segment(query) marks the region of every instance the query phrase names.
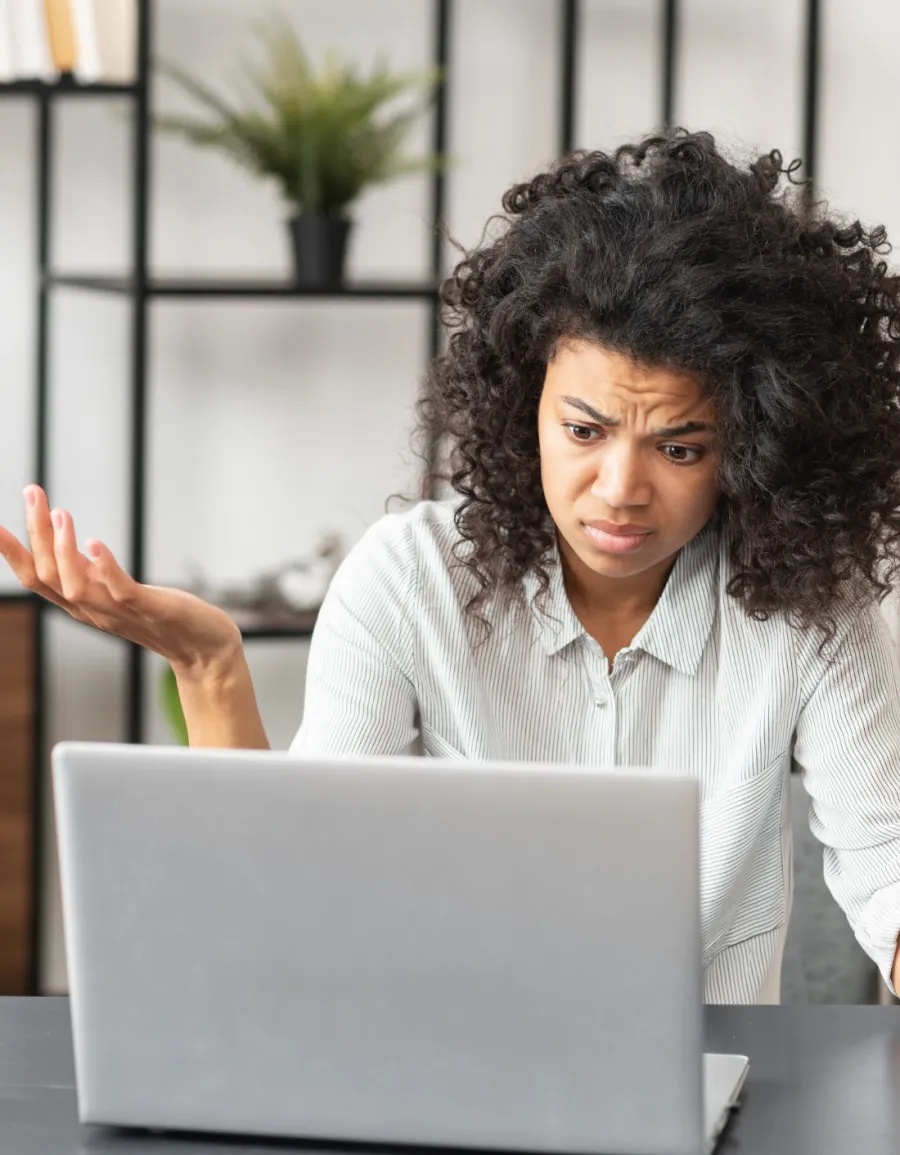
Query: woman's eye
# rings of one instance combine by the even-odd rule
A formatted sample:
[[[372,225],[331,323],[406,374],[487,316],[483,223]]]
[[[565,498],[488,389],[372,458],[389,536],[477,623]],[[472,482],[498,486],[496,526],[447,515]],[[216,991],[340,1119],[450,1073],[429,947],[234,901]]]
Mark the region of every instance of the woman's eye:
[[[578,423],[566,423],[565,427],[576,441],[586,442],[590,442],[595,436],[599,436],[598,431],[590,427],[577,424]]]
[[[677,445],[667,445],[662,447],[663,453],[672,464],[682,465],[696,464],[703,456],[704,452],[703,448]]]

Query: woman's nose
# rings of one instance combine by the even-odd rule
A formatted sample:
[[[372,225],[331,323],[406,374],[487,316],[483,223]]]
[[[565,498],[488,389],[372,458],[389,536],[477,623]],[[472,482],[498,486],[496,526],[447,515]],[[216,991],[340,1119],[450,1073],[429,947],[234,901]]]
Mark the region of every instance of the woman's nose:
[[[650,501],[652,489],[639,452],[628,446],[608,443],[598,456],[599,464],[596,477],[591,488],[592,495],[597,497],[612,509],[647,505]]]

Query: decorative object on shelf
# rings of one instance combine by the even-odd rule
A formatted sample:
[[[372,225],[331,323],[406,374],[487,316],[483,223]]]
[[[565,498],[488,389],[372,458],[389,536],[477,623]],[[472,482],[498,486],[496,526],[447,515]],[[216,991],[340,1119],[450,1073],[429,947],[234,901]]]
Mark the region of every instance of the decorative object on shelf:
[[[343,556],[343,544],[340,536],[334,533],[328,533],[321,538],[312,557],[290,563],[277,571],[263,585],[264,591],[268,591],[285,606],[295,612],[310,612],[320,606],[330,583]]]
[[[264,56],[261,62],[244,61],[242,72],[247,88],[240,105],[232,105],[186,70],[168,61],[158,67],[211,114],[211,120],[175,114],[155,117],[156,128],[184,137],[194,145],[219,149],[249,171],[276,180],[290,214],[288,222],[298,283],[326,287],[342,283],[347,242],[352,223],[348,210],[366,188],[415,172],[434,172],[446,162],[441,156],[410,157],[401,151],[409,131],[431,99],[442,76],[437,68],[418,73],[392,72],[382,60],[368,74],[330,53],[320,71],[315,71],[295,31],[284,16],[275,14],[255,25]],[[423,94],[413,105],[387,111],[397,99],[415,92]]]
[[[284,564],[274,570],[263,573],[248,586],[223,589],[210,598],[217,604],[234,613],[240,625],[240,611],[271,614],[276,617],[288,615],[309,613],[318,609],[344,554],[343,542],[339,534],[329,530],[320,537],[310,555]]]
[[[336,532],[328,531],[320,537],[311,555],[285,564],[275,570],[266,572],[246,587],[213,590],[200,570],[195,570],[188,587],[191,592],[227,610],[242,629],[251,622],[256,628],[268,622],[275,630],[301,624],[303,616],[312,617],[320,606],[330,583],[344,555],[343,539]],[[167,663],[162,671],[159,686],[160,700],[165,718],[176,741],[183,745],[188,745],[188,735],[174,672]]]

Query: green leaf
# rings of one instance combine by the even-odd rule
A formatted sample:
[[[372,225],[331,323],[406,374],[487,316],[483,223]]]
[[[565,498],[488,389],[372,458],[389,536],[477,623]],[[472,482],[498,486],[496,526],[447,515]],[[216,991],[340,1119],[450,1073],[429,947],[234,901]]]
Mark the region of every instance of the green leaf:
[[[174,737],[181,745],[189,745],[188,733],[178,690],[176,678],[172,667],[168,664],[164,667],[160,680],[160,697],[164,713]]]
[[[224,119],[228,119],[235,115],[234,111],[210,88],[194,78],[188,71],[171,62],[159,61],[156,66],[163,74],[168,76],[184,88],[186,92]]]

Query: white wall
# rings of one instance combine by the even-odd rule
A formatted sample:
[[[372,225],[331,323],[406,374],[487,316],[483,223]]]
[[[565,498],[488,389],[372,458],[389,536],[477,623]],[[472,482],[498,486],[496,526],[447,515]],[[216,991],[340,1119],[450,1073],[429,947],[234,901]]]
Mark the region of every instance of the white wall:
[[[425,307],[419,304],[219,303],[156,303],[152,316],[149,580],[179,582],[199,565],[214,581],[239,581],[306,551],[319,530],[335,526],[351,544],[382,511],[387,494],[414,481],[415,473],[405,449],[426,346]],[[504,188],[552,159],[556,142],[556,0],[457,0],[450,126],[455,165],[449,178],[449,228],[465,244],[475,243]],[[122,552],[126,539],[127,308],[117,301],[64,292],[54,299],[51,500],[73,510],[82,536],[98,535]],[[711,127],[730,139],[797,154],[801,136],[801,0],[686,0],[677,116],[692,127]],[[894,138],[900,83],[890,50],[900,35],[900,7],[888,0],[834,0],[827,7],[820,162],[824,182],[840,207],[900,226],[900,153],[881,144]],[[216,157],[161,138],[153,150],[152,264],[157,271],[286,273],[289,261],[277,196]],[[0,145],[4,158],[0,198],[0,308],[0,353],[5,372],[4,452],[0,458],[0,522],[21,532],[20,491],[31,477],[33,329],[33,109],[27,101],[0,101]],[[64,269],[117,270],[127,257],[127,123],[108,103],[72,102],[61,110],[58,139],[56,265]],[[657,0],[584,0],[578,143],[603,147],[654,126],[658,108],[659,5]],[[59,619],[52,628],[51,737],[113,739],[120,736],[122,651],[107,639]],[[366,60],[382,48],[397,66],[421,67],[430,51],[430,6],[421,0],[282,0],[315,55],[329,45]],[[416,178],[369,195],[360,204],[349,264],[353,275],[413,277],[427,273],[428,181]],[[253,0],[158,0],[157,51],[223,84],[259,5]],[[248,650],[272,744],[286,746],[301,717],[305,650],[298,643],[254,643]],[[47,838],[43,987],[59,991],[65,984],[53,842]],[[179,105],[180,95],[160,84],[159,105]],[[151,737],[168,740],[157,715]]]

